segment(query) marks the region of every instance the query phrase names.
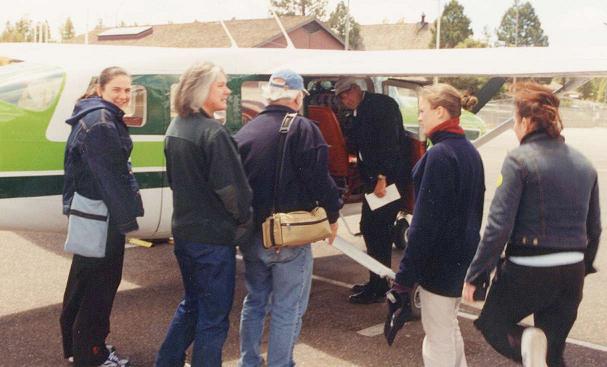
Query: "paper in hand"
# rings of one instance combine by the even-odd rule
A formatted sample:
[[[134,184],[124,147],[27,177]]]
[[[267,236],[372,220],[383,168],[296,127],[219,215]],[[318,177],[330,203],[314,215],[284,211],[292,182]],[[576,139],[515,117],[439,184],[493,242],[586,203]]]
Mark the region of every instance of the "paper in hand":
[[[365,194],[365,198],[369,206],[372,211],[384,206],[394,201],[399,199],[401,197],[394,183],[386,187],[386,194],[381,198],[377,196],[373,193]]]

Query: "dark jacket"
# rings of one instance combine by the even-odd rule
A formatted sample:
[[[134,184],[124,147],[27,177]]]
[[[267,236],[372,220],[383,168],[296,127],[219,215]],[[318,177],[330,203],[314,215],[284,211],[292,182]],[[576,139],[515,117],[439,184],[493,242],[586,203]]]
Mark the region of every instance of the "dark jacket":
[[[277,196],[278,200],[277,211],[285,212],[299,210],[308,210],[314,207],[317,202],[326,210],[331,224],[337,220],[341,203],[338,190],[328,171],[328,147],[315,123],[303,117],[297,117],[290,127],[285,145],[285,158],[282,180]],[[255,118],[244,126],[235,136],[246,172],[253,191],[253,207],[255,215],[255,222],[258,226],[272,213],[272,208],[279,140],[279,128],[286,114],[296,112],[286,106],[270,105]]]
[[[566,144],[562,138],[552,138],[542,131],[537,131],[524,137],[519,147],[508,154],[502,166],[501,177],[502,182],[498,187],[492,203],[482,241],[466,277],[466,282],[472,282],[484,273],[489,272],[494,268],[506,244],[508,255],[527,256],[566,251],[579,251],[585,253],[586,272],[595,272],[592,266],[598,247],[601,230],[598,183],[596,171],[588,159],[579,152]]]
[[[408,236],[409,242],[396,277],[396,282],[411,288],[416,281],[429,292],[448,297],[460,297],[466,272],[479,243],[484,200],[484,171],[481,158],[475,147],[462,134],[440,131],[430,136],[434,146],[429,149],[413,169],[416,203]]]
[[[165,150],[168,182],[173,192],[172,232],[174,237],[184,240],[209,244],[234,245],[237,227],[248,222],[251,215],[251,191],[241,164],[236,145],[226,128],[202,112],[186,118],[176,117],[170,124],[165,137]]]
[[[113,104],[98,97],[80,100],[76,105],[72,116],[65,122],[73,127],[66,143],[64,166],[63,213],[68,214],[73,196],[75,191],[90,199],[104,201],[110,213],[110,221],[116,224],[121,233],[125,234],[138,229],[136,217],[143,216],[143,208],[138,185],[132,172],[129,159],[133,146],[127,127],[123,120],[124,112]]]
[[[347,130],[347,137],[349,148],[358,156],[358,165],[362,180],[370,188],[374,188],[378,174],[386,175],[388,184],[396,183],[399,189],[403,188],[409,177],[408,160],[405,144],[405,133],[401,113],[398,105],[394,99],[385,95],[365,92],[363,98],[355,112],[351,128]]]

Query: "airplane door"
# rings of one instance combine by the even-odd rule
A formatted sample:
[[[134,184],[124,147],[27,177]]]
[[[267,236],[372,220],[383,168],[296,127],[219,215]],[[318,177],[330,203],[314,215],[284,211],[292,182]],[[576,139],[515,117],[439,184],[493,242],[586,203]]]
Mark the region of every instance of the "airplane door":
[[[390,96],[398,103],[403,119],[403,124],[407,133],[406,136],[408,149],[409,167],[413,167],[426,151],[426,138],[421,130],[417,119],[418,113],[418,92],[424,83],[418,83],[395,79],[388,79],[382,82],[382,89],[383,93]],[[412,182],[406,187],[406,212],[410,214],[413,212],[414,204],[414,190]]]
[[[159,214],[158,223],[154,238],[169,238],[171,235],[171,223],[173,206],[172,203],[172,192],[169,186],[166,176],[166,164],[163,147],[164,145],[164,135],[171,121],[177,114],[172,103],[174,94],[176,90],[179,75],[164,75],[158,76],[154,83],[157,87],[158,99],[158,104],[155,112],[159,117],[162,116],[162,120],[158,121],[158,125],[162,132],[159,142],[158,150],[161,156],[162,166],[161,175],[162,182],[160,190],[157,194],[157,204],[159,208]]]
[[[140,186],[145,212],[145,216],[138,219],[140,230],[133,235],[140,238],[169,238],[171,231],[170,222],[172,211],[172,194],[166,182],[165,158],[163,152],[163,145],[164,135],[171,119],[169,96],[170,92],[170,86],[176,82],[178,76],[168,75],[134,75],[133,80],[133,93],[130,109],[125,116],[125,120],[131,127],[130,132],[135,145],[131,156],[135,174]],[[139,123],[139,127],[134,127],[133,123]]]

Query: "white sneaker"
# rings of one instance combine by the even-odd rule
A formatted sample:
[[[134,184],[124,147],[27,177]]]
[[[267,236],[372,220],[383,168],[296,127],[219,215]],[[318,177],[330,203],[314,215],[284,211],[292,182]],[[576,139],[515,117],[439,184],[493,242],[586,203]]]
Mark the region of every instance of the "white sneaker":
[[[112,351],[108,356],[105,362],[98,367],[130,367],[131,365],[129,360],[127,359],[120,358],[115,351]]]
[[[521,340],[521,353],[523,366],[528,367],[546,367],[547,345],[547,339],[544,333],[541,329],[533,327],[528,327],[523,332]]]
[[[113,345],[107,344],[106,343],[106,347],[109,353],[115,352],[116,350],[116,349]],[[67,359],[68,363],[73,364],[74,362],[74,358],[73,356],[69,356]]]

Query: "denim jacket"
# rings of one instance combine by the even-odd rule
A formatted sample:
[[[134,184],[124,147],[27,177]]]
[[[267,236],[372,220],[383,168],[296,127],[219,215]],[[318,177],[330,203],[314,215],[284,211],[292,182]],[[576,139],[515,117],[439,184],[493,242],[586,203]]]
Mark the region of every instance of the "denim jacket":
[[[566,144],[563,138],[552,138],[542,131],[536,131],[524,137],[519,147],[508,154],[503,164],[500,179],[491,207],[483,238],[466,277],[466,282],[472,282],[484,273],[492,271],[506,243],[508,243],[507,253],[536,254],[564,251],[576,251],[585,252],[586,273],[595,272],[592,266],[598,247],[601,231],[598,183],[597,172],[588,159],[579,152]]]
[[[138,229],[136,217],[143,216],[143,207],[137,182],[133,174],[129,160],[133,145],[127,128],[123,120],[124,112],[113,104],[97,97],[80,100],[76,105],[73,114],[65,123],[73,126],[65,147],[64,167],[63,213],[67,215],[69,211],[74,192],[94,200],[103,200],[109,210],[111,222],[116,224],[121,233],[125,234]]]

